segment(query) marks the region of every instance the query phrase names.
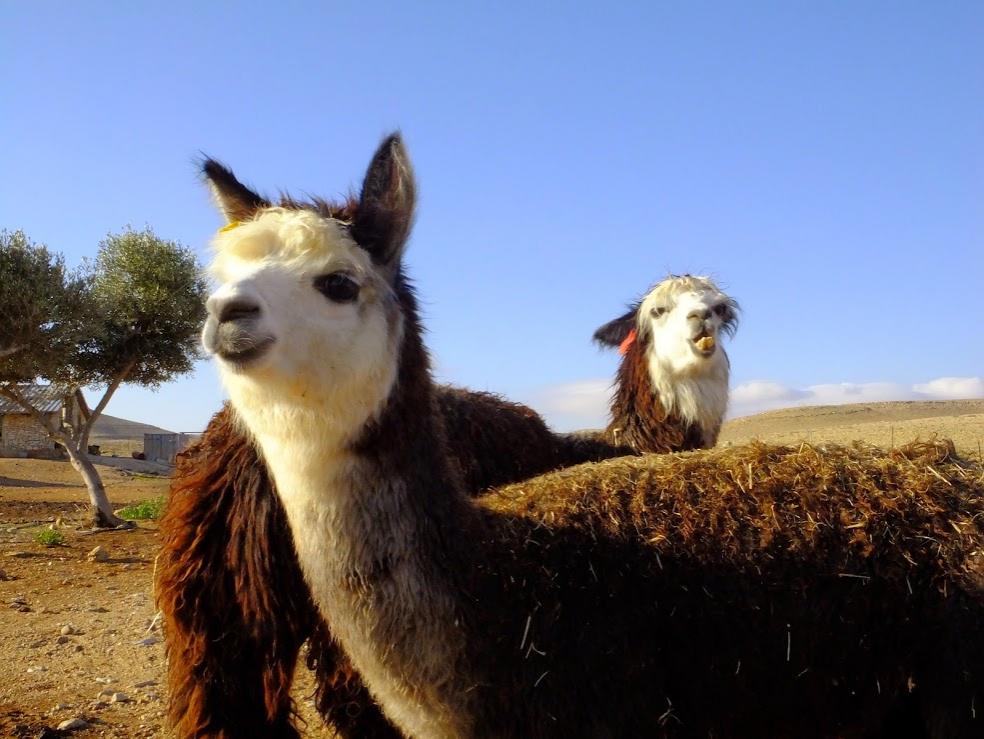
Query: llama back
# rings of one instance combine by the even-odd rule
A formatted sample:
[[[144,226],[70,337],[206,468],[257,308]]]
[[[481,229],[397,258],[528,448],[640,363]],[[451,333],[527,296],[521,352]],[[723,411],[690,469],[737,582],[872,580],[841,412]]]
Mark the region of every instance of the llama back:
[[[984,533],[976,522],[984,512],[984,471],[954,458],[946,445],[929,445],[887,454],[860,447],[797,448],[754,445],[746,448],[616,460],[563,471],[500,490],[480,501],[500,539],[489,544],[515,566],[490,565],[479,600],[514,604],[505,611],[477,610],[476,633],[501,635],[493,644],[476,636],[471,642],[485,650],[474,662],[489,666],[488,683],[512,688],[488,692],[491,705],[481,720],[495,727],[488,735],[568,736],[829,736],[883,726],[911,700],[935,707],[925,717],[929,725],[952,727],[933,736],[970,736],[974,706],[984,693],[981,573]]]

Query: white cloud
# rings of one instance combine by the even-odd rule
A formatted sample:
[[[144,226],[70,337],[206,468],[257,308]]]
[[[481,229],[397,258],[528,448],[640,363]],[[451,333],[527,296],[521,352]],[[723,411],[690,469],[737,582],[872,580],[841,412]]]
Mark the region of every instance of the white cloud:
[[[799,389],[772,382],[755,382],[743,383],[732,389],[729,416],[733,417],[742,416],[779,408],[809,405],[831,405],[899,400],[933,400],[971,398],[984,398],[984,379],[977,377],[956,378],[946,377],[911,385],[883,382],[818,384]]]
[[[743,383],[731,389],[731,404],[760,405],[778,403],[785,403],[797,400],[805,395],[805,391],[800,391],[777,382],[765,381],[754,381]]]
[[[984,378],[976,377],[942,377],[923,384],[917,384],[912,387],[919,393],[931,398],[942,399],[984,398]]]
[[[552,428],[560,431],[604,427],[607,423],[609,401],[611,396],[612,380],[588,380],[565,383],[545,388],[535,393],[528,401],[535,408],[544,415]]]
[[[858,383],[826,383],[797,388],[774,381],[753,381],[742,383],[732,388],[728,417],[743,416],[780,408],[811,405],[831,405],[899,400],[934,400],[976,398],[984,398],[984,377],[942,377],[924,383],[908,384],[884,382]],[[610,380],[585,380],[548,387],[536,393],[526,401],[543,414],[552,427],[561,431],[565,430],[603,427],[607,424],[608,406],[612,384]]]

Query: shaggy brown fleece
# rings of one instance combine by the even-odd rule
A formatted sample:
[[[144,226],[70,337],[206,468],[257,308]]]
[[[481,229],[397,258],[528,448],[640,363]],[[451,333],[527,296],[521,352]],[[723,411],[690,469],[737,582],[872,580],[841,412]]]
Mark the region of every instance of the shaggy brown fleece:
[[[612,399],[610,412],[611,420],[602,438],[611,443],[630,447],[637,453],[661,453],[699,449],[715,444],[719,429],[714,431],[710,444],[705,443],[702,430],[696,422],[686,422],[677,415],[666,410],[650,379],[647,357],[649,349],[649,337],[642,337],[630,343],[618,369],[616,379],[616,389]]]
[[[176,737],[295,737],[289,691],[298,651],[313,627],[315,611],[297,564],[282,508],[255,449],[237,429],[228,408],[214,416],[201,441],[180,456],[166,509],[160,523],[162,550],[157,560],[156,591],[158,606],[164,614],[169,694],[168,716]],[[273,588],[256,587],[257,583],[277,583]]]
[[[470,662],[482,666],[490,686],[477,697],[483,736],[839,737],[891,736],[903,717],[916,717],[905,736],[982,737],[984,724],[976,715],[984,695],[984,469],[955,458],[951,443],[939,441],[887,452],[864,446],[788,447],[755,444],[738,448],[613,460],[569,469],[502,489],[478,501],[489,517],[491,561],[480,602],[513,604],[507,610],[479,609],[472,630]],[[517,572],[530,573],[522,583],[514,582]]]
[[[256,448],[236,425],[231,409],[225,408],[212,419],[201,441],[180,456],[169,501],[161,522],[162,550],[158,560],[157,593],[166,626],[170,694],[169,715],[176,737],[295,737],[289,690],[300,646],[309,638],[307,663],[316,673],[316,706],[326,721],[343,737],[397,737],[321,621],[302,577],[282,507]],[[476,493],[574,463],[612,457],[625,451],[597,441],[574,446],[563,445],[533,410],[489,393],[477,393],[446,386],[439,388],[435,398],[447,430],[449,452],[468,490]]]

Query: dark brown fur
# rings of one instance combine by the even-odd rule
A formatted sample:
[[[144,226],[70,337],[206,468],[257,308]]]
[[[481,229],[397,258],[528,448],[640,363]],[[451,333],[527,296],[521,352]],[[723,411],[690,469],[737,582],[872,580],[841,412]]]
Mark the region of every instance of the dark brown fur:
[[[164,615],[168,669],[170,722],[177,737],[295,737],[289,691],[298,652],[314,625],[315,612],[297,564],[282,508],[255,449],[237,428],[231,412],[227,408],[214,417],[201,441],[181,455],[161,527],[162,549],[158,558],[156,586],[158,604]],[[256,587],[256,583],[276,583],[275,587]]]
[[[702,431],[697,423],[684,421],[676,414],[667,412],[651,382],[646,355],[648,351],[648,337],[641,337],[631,343],[619,366],[616,377],[616,389],[611,404],[611,419],[602,437],[611,443],[629,447],[637,453],[663,453],[704,448],[705,444]]]

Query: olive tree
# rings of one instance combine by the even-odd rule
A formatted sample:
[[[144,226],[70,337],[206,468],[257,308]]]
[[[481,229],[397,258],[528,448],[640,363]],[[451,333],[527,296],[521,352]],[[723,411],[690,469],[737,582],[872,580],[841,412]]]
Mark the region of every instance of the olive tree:
[[[29,251],[38,264],[47,262],[52,298],[42,292],[18,302],[18,315],[31,315],[19,332],[0,338],[10,353],[0,357],[0,394],[18,403],[43,426],[50,437],[64,447],[72,465],[80,473],[89,493],[94,526],[109,527],[123,524],[112,510],[100,476],[86,453],[92,427],[118,388],[125,382],[153,388],[191,370],[198,355],[198,333],[203,317],[207,286],[193,252],[179,243],[158,238],[149,227],[139,231],[128,228],[101,241],[96,257],[76,273],[67,273],[60,257],[52,256],[42,245],[2,245],[5,252]],[[80,412],[65,414],[57,425],[35,407],[17,384],[39,378],[57,384],[75,397]],[[81,388],[102,388],[98,402],[90,409]],[[28,339],[45,331],[56,340],[49,344]],[[6,274],[0,271],[0,282],[6,281]]]

